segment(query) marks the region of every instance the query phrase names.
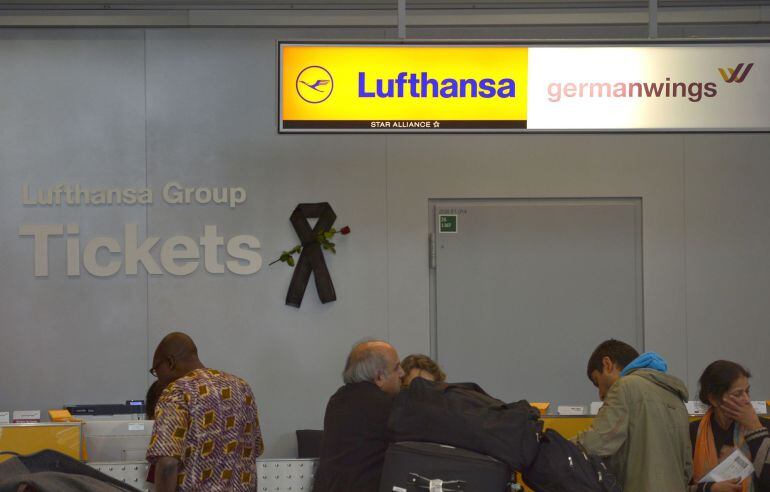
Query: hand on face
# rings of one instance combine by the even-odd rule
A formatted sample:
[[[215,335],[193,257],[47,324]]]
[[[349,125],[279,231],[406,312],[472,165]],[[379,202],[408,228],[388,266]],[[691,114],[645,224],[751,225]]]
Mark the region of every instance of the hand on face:
[[[744,428],[750,431],[760,429],[762,426],[758,418],[750,401],[746,401],[738,398],[732,395],[724,395],[720,408],[726,416],[736,421]]]

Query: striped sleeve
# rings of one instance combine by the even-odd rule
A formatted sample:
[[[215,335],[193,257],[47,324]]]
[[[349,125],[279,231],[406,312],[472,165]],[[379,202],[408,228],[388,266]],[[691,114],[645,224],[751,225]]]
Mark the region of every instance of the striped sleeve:
[[[752,456],[756,479],[762,486],[766,486],[770,485],[770,436],[767,428],[764,428],[746,435],[746,441],[749,447]]]
[[[258,457],[262,455],[264,451],[264,444],[259,419],[258,409],[251,389],[247,384],[246,389],[251,401],[251,405],[253,414],[253,419],[255,447],[255,455]]]
[[[147,461],[154,464],[159,458],[165,456],[181,459],[185,441],[190,424],[188,406],[184,399],[182,389],[174,385],[164,392],[157,403],[152,437],[147,452]]]

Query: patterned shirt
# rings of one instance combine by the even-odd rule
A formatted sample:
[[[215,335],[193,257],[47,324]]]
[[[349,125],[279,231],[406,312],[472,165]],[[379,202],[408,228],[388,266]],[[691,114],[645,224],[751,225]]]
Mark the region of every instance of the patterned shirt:
[[[164,390],[156,406],[153,433],[147,453],[147,462],[154,463],[162,456],[174,457],[180,460],[177,481],[179,490],[185,492],[250,491],[256,489],[256,458],[262,454],[264,447],[253,393],[245,381],[233,375],[205,368],[195,370],[172,383]]]

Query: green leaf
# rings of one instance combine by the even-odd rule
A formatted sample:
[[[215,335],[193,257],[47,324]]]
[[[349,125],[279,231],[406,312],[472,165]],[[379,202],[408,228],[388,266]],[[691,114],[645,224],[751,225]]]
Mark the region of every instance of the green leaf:
[[[293,267],[295,265],[295,261],[294,261],[293,257],[289,256],[286,261],[288,264],[288,265]]]

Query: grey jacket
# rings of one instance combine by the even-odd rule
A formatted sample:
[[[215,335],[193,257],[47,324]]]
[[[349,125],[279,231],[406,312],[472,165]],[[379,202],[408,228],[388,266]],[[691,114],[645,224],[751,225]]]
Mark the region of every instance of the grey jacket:
[[[689,417],[684,403],[688,398],[688,391],[682,381],[665,373],[650,369],[637,369],[619,379],[608,391],[604,403],[590,429],[578,435],[576,439],[588,452],[609,458],[609,464],[619,479],[625,492],[651,492],[655,491],[676,492],[686,492],[692,473],[692,457],[689,433]]]

